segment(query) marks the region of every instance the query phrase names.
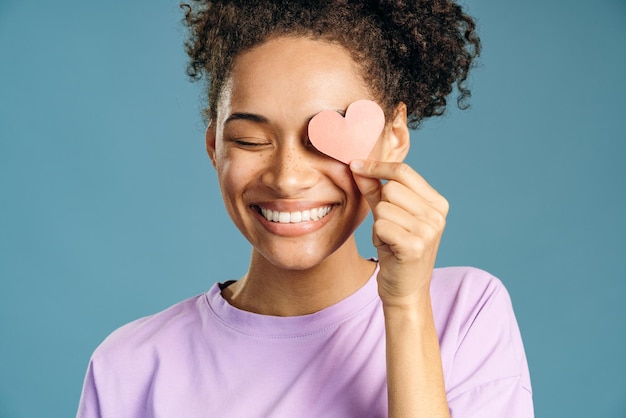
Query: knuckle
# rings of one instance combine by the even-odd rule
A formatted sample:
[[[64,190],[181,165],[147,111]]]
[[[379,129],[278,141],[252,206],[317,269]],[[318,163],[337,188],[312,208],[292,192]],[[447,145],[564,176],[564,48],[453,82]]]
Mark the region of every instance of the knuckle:
[[[408,244],[409,249],[411,253],[415,256],[419,257],[423,255],[425,253],[427,245],[426,244],[423,239],[412,239]]]
[[[444,197],[442,196],[440,196],[440,206],[444,217],[449,213],[450,205],[449,201]]]
[[[394,167],[395,174],[399,177],[404,177],[409,174],[412,169],[408,164],[404,163],[396,163]]]
[[[437,241],[441,235],[440,233],[441,231],[437,229],[431,228],[429,234],[428,234],[426,239],[429,244],[433,244],[437,242]]]
[[[386,221],[382,219],[378,218],[380,219],[374,219],[373,225],[372,228],[373,234],[374,236],[378,236],[384,232],[385,228]]]
[[[391,217],[393,210],[393,205],[388,202],[382,200],[376,204],[374,209],[373,210],[374,215],[378,218],[382,219],[386,219],[391,218]]]
[[[393,181],[388,181],[385,185],[389,193],[395,193],[399,190],[400,190],[405,186],[402,186],[399,182],[391,180]]]
[[[386,201],[391,201],[393,197],[396,183],[392,181],[388,181],[390,182],[385,183],[382,188],[381,191],[381,198]]]
[[[367,167],[367,171],[369,174],[373,174],[377,172],[378,171],[380,166],[380,162],[376,160],[371,160],[373,161],[369,161],[369,164],[365,167]]]
[[[443,229],[433,224],[429,223],[428,224],[424,223],[420,227],[416,237],[422,244],[424,246],[428,246],[433,244],[437,242],[442,233]]]
[[[445,214],[440,212],[436,212],[433,217],[433,223],[436,230],[443,230],[446,224],[446,216]]]

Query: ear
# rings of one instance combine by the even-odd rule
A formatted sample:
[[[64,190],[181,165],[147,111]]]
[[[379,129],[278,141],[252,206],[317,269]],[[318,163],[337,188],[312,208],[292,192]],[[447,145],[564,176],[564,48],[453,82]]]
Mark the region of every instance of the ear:
[[[205,135],[206,149],[209,156],[211,160],[213,166],[216,167],[216,151],[215,147],[216,139],[216,133],[214,128],[212,122],[210,122],[206,130]]]
[[[380,160],[388,162],[402,162],[407,155],[410,147],[410,135],[407,123],[407,108],[405,103],[400,102],[394,110],[393,116],[390,124],[388,124],[381,139],[380,150]]]

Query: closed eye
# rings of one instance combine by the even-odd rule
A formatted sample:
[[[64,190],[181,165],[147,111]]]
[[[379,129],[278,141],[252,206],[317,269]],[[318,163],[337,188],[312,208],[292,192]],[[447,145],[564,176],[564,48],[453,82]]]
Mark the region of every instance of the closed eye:
[[[242,147],[252,148],[257,147],[268,145],[269,143],[267,140],[259,138],[237,138],[232,140],[234,143]]]

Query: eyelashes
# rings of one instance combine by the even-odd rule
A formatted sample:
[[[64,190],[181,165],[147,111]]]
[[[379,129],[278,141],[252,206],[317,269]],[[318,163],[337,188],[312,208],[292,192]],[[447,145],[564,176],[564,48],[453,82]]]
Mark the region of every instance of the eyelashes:
[[[256,147],[264,145],[267,145],[267,142],[258,142],[254,140],[253,141],[247,140],[240,139],[232,141],[234,142],[238,145],[245,147]]]
[[[228,141],[237,146],[245,148],[255,148],[270,145],[271,141],[265,138],[257,137],[237,137],[233,138],[229,138]]]
[[[237,146],[244,148],[255,148],[272,145],[273,141],[266,138],[258,137],[237,137],[233,138],[228,138],[227,141]],[[303,140],[303,145],[308,149],[317,151],[317,150],[308,136]]]

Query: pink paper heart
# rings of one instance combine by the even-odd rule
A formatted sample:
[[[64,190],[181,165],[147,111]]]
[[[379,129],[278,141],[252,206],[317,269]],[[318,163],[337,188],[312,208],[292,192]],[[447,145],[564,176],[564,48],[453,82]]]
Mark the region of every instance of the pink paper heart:
[[[321,152],[346,164],[353,160],[360,159],[367,159],[384,128],[385,122],[384,112],[378,104],[370,100],[359,100],[349,104],[344,117],[334,110],[323,110],[311,119],[308,126],[308,133],[311,143]]]

